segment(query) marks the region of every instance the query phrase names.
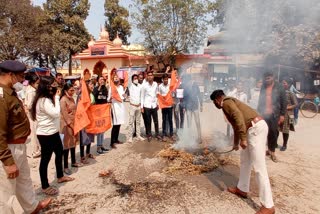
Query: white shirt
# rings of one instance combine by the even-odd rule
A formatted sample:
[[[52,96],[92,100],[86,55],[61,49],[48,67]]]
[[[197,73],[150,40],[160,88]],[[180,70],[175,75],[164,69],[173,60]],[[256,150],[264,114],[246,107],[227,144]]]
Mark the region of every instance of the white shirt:
[[[60,97],[59,96],[55,96],[55,106],[53,103],[50,99],[46,98],[40,98],[37,103],[36,108],[36,113],[37,127],[36,134],[39,135],[46,135],[46,136],[55,134],[55,133],[59,132],[60,128],[60,100],[59,102]]]
[[[235,88],[232,90],[228,91],[226,95],[230,97],[234,97],[235,98],[236,97],[237,89]]]
[[[166,96],[168,94],[170,86],[169,83],[166,85],[163,84],[165,83],[161,83],[159,86],[159,92],[161,96]]]
[[[36,94],[36,89],[34,88],[30,85],[29,84],[26,90],[26,95],[25,99],[24,103],[25,101],[25,106],[26,106],[28,110],[30,110],[32,106],[33,100]]]
[[[158,85],[154,80],[151,86],[149,82],[147,82],[142,85],[141,96],[141,108],[145,107],[148,108],[156,108],[158,104],[157,103]]]
[[[235,98],[236,98],[242,102],[247,103],[248,102],[246,93],[242,92],[238,92],[235,94]]]
[[[132,83],[129,89],[130,97],[130,103],[131,103],[135,105],[140,105],[141,99],[141,90],[142,86],[140,84],[134,85],[136,84]]]

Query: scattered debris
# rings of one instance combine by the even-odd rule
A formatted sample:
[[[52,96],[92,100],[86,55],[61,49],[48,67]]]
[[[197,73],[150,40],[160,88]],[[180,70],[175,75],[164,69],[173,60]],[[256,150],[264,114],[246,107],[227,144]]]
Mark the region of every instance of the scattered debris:
[[[112,173],[112,171],[110,170],[103,170],[99,172],[99,177],[109,177]]]
[[[188,174],[195,175],[212,171],[217,168],[220,164],[219,158],[215,155],[213,153],[209,153],[209,150],[204,152],[207,155],[199,154],[193,154],[182,151],[180,151],[170,148],[169,148],[161,150],[157,155],[168,160],[168,167],[166,167],[164,171],[167,173],[172,174]]]

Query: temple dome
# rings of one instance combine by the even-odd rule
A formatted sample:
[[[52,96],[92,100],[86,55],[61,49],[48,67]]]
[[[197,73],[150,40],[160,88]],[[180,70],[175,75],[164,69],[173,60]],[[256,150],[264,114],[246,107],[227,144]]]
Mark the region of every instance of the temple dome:
[[[122,45],[122,41],[117,34],[117,37],[114,39],[113,44],[117,47],[121,47]]]
[[[88,46],[89,48],[95,45],[95,41],[93,39],[92,37],[88,44]]]
[[[105,28],[103,28],[103,29],[100,33],[100,40],[109,40],[109,33],[107,32]]]

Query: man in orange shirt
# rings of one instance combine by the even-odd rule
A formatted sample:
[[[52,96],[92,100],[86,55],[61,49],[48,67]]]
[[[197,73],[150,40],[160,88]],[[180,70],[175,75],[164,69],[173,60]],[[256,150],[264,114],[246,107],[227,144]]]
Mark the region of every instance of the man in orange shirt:
[[[287,105],[286,94],[284,89],[280,83],[274,81],[274,75],[270,72],[266,72],[264,75],[264,80],[262,88],[261,88],[259,100],[257,109],[267,123],[269,128],[268,139],[268,154],[274,162],[277,162],[277,159],[275,155],[275,150],[277,146],[277,141],[279,133],[278,129],[279,125],[283,123]]]

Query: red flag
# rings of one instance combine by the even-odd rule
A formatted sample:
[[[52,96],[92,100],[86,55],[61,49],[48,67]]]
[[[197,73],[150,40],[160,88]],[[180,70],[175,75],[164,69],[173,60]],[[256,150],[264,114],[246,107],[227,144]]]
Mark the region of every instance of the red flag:
[[[125,90],[128,86],[128,83],[129,79],[128,81],[129,76],[128,78],[128,72],[126,71],[124,71],[124,88]]]
[[[111,113],[110,108],[111,110],[111,104],[107,103],[109,104],[92,105],[88,110],[88,116],[90,120],[90,124],[86,127],[86,131],[89,133],[95,134],[102,133],[106,131],[111,128]]]
[[[78,101],[77,109],[75,115],[74,129],[74,133],[75,135],[89,124],[90,124],[90,121],[87,114],[87,111],[91,104],[90,96],[89,95],[85,81],[82,78],[81,85],[82,83],[81,92],[81,98],[79,102]]]

